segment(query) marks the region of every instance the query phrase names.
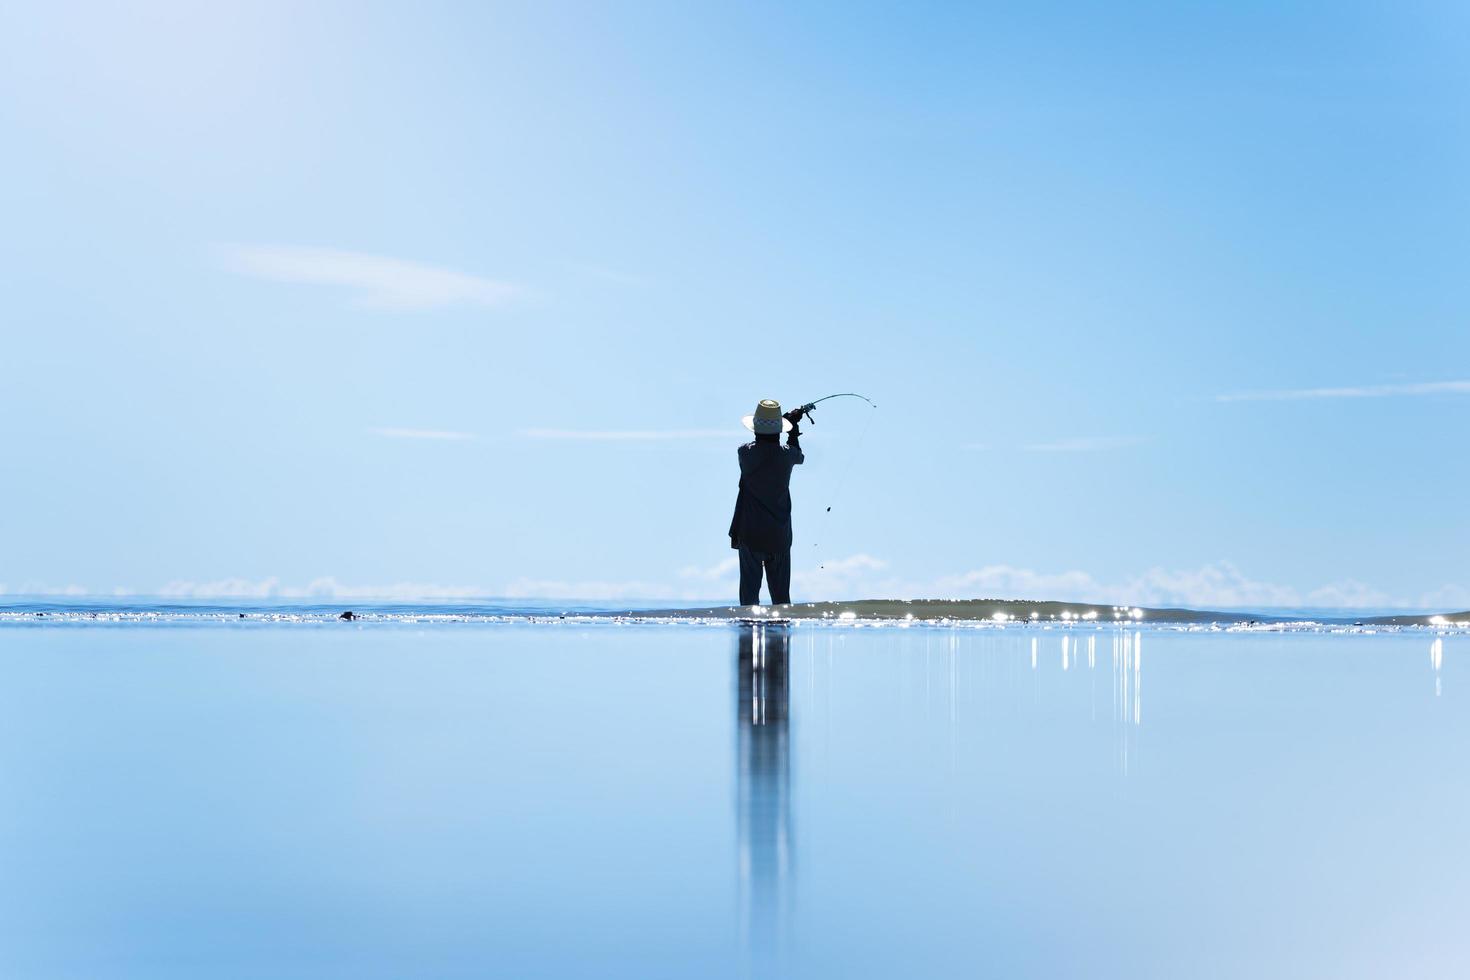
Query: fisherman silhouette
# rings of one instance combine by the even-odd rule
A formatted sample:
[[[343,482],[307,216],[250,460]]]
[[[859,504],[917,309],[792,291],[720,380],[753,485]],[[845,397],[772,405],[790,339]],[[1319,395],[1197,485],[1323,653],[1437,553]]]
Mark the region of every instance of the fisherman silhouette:
[[[790,603],[791,547],[793,538],[789,486],[792,469],[804,461],[798,426],[806,407],[782,413],[780,403],[767,398],[758,403],[754,414],[741,419],[746,428],[755,433],[755,440],[738,448],[741,476],[737,500],[729,531],[731,547],[739,551],[740,574],[739,599],[741,606],[758,605],[763,572],[773,605]],[[779,442],[783,431],[788,435],[785,446]]]

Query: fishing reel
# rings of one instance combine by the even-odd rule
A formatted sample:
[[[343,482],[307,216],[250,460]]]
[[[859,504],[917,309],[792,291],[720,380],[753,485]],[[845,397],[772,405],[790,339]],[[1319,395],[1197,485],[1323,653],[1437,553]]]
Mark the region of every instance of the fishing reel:
[[[815,425],[814,415],[815,403],[809,403],[787,413],[783,417],[794,424],[798,424],[803,418],[811,424]]]

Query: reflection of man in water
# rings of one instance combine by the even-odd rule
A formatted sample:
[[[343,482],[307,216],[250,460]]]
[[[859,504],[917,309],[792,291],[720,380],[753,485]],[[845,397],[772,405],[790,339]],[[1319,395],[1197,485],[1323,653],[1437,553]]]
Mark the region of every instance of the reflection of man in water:
[[[781,885],[791,872],[789,739],[788,734],[789,683],[789,632],[787,626],[756,624],[740,628],[737,658],[737,809],[740,882],[747,935],[759,947],[773,942],[778,931],[783,897]]]
[[[739,597],[740,605],[758,605],[763,570],[773,604],[790,603],[790,553],[792,542],[790,479],[793,468],[805,460],[799,443],[800,431],[797,425],[803,414],[803,408],[782,414],[779,402],[767,398],[759,403],[754,414],[741,420],[755,435],[755,440],[738,448],[741,476],[739,492],[730,528],[731,546],[739,551],[740,576]],[[788,435],[786,446],[779,443],[782,431]]]

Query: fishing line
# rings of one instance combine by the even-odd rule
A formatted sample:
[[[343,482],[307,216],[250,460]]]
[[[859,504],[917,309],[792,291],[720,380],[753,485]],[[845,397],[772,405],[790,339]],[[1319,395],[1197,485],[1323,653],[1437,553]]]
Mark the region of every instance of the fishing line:
[[[855,462],[861,455],[861,451],[874,419],[875,413],[869,413],[866,421],[853,448],[849,453],[838,474],[830,492],[826,496],[828,502],[823,513],[820,532],[813,541],[814,555],[820,571],[826,567],[821,557],[822,541],[827,538],[831,525],[833,508],[840,498],[850,476]],[[875,410],[877,406],[869,399],[857,393],[839,393],[818,399],[803,406],[808,408],[828,399],[840,397],[855,397],[864,401]]]

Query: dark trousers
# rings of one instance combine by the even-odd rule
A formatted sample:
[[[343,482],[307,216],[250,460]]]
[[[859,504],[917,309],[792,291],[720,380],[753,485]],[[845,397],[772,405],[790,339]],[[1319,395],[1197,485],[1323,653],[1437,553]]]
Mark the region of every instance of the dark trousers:
[[[757,551],[741,545],[739,549],[740,579],[739,592],[741,605],[758,605],[763,570],[772,602],[776,604],[790,603],[790,581],[791,569],[789,548],[774,553]]]

